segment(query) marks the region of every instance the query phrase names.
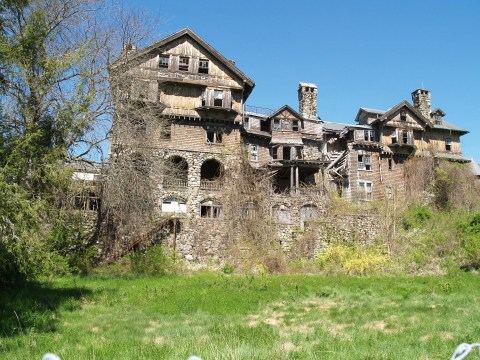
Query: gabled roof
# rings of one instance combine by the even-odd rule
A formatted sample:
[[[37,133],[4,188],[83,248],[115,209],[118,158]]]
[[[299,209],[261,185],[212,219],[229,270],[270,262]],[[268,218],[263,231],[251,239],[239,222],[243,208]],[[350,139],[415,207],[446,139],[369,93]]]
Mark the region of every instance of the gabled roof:
[[[432,112],[431,110],[431,114],[435,114],[439,113],[441,116],[445,116],[446,114],[443,110],[439,108],[435,108]]]
[[[411,111],[413,113],[422,121],[429,127],[433,127],[433,123],[430,120],[426,118],[406,100],[404,100],[386,112],[378,119],[373,122],[374,123],[379,121],[382,122],[389,119],[390,116],[394,114],[402,108],[405,107]]]
[[[158,41],[151,45],[146,47],[143,49],[131,54],[123,64],[139,63],[144,60],[145,56],[170,43],[182,37],[188,37],[192,39],[205,49],[209,53],[237,76],[244,81],[247,86],[247,94],[243,97],[246,98],[250,94],[255,84],[255,83],[231,62],[222,55],[203,39],[187,27]],[[113,68],[117,67],[123,60],[119,59],[112,63],[111,66]]]
[[[281,113],[286,110],[296,117],[300,120],[304,120],[304,118],[296,111],[288,105],[284,105],[269,116],[268,119],[273,118]]]
[[[469,133],[469,131],[465,130],[454,125],[444,120],[443,119],[441,124],[434,124],[433,127],[435,129],[440,129],[457,132],[463,135]]]

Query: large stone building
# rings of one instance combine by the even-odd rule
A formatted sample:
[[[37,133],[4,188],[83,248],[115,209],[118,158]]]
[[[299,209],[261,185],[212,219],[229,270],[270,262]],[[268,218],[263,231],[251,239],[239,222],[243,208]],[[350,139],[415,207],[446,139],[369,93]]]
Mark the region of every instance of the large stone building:
[[[405,188],[405,160],[413,155],[432,156],[466,162],[461,153],[460,137],[468,132],[444,121],[445,113],[439,108],[431,110],[429,90],[417,89],[412,94],[412,104],[404,100],[386,111],[360,107],[353,125],[322,121],[317,114],[317,85],[300,82],[298,89],[298,111],[286,104],[276,111],[244,105],[255,85],[251,79],[191,30],[186,28],[142,50],[126,49],[126,59],[112,65],[112,76],[121,80],[122,87],[114,89],[117,100],[142,106],[151,105],[169,126],[163,130],[140,121],[142,131],[134,130],[136,142],[118,132],[112,139],[111,149],[140,146],[148,148],[151,161],[158,157],[170,159],[180,170],[177,176],[160,176],[157,186],[158,216],[173,214],[183,217],[182,232],[178,236],[178,247],[188,259],[198,257],[199,249],[195,242],[202,238],[202,248],[213,254],[222,247],[222,239],[226,230],[222,225],[225,206],[222,190],[238,170],[242,157],[246,157],[253,168],[271,173],[271,188],[268,194],[271,204],[271,215],[285,241],[291,238],[290,231],[303,227],[308,218],[316,218],[322,215],[321,194],[327,189],[336,189],[345,199],[368,201],[381,199]],[[120,113],[116,125],[123,120]],[[245,203],[246,213],[251,204]]]

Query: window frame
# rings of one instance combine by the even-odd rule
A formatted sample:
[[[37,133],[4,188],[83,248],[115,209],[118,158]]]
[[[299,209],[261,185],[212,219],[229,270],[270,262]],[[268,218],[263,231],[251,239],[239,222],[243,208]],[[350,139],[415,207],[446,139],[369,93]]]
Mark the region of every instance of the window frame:
[[[206,129],[206,143],[210,145],[216,145],[223,144],[223,136],[224,132],[223,129],[219,129],[216,128],[212,129]],[[213,135],[212,140],[212,142],[209,138],[209,133]]]
[[[276,146],[274,147],[272,147],[272,159],[274,160],[278,160],[278,147]]]
[[[452,151],[452,142],[451,138],[446,138],[445,141],[445,151]]]
[[[205,200],[207,201],[203,201],[200,205],[200,217],[206,219],[221,219],[223,216],[223,207],[221,203],[217,201],[211,200]]]
[[[297,120],[293,120],[292,123],[292,131],[298,132],[300,128],[299,123],[299,121]]]
[[[253,161],[258,161],[259,159],[259,148],[257,144],[250,144],[250,159]]]
[[[190,57],[186,56],[180,56],[179,59],[178,66],[178,70],[180,71],[184,71],[188,72],[189,71],[191,60],[190,62]]]
[[[372,201],[373,199],[373,183],[372,181],[364,180],[358,180],[358,189],[359,189],[358,193],[360,194],[360,199],[358,200],[367,201]],[[369,190],[369,191],[366,190],[370,189]]]
[[[159,54],[159,59],[158,66],[159,68],[163,68],[168,69],[170,65],[170,55],[165,54],[161,54],[160,56]],[[166,60],[166,65],[163,61],[162,63],[162,59],[165,60]]]
[[[213,106],[216,107],[223,107],[223,103],[225,94],[224,90],[214,89],[213,98]],[[218,104],[218,101],[220,101],[220,104]]]
[[[281,123],[280,119],[274,119],[273,121],[272,130],[281,130]]]
[[[358,154],[358,170],[368,171],[372,171],[372,168],[371,155],[363,154]]]
[[[207,59],[199,59],[198,73],[201,74],[209,74],[209,65],[210,61]],[[201,63],[206,63],[206,67],[201,65],[203,64]]]

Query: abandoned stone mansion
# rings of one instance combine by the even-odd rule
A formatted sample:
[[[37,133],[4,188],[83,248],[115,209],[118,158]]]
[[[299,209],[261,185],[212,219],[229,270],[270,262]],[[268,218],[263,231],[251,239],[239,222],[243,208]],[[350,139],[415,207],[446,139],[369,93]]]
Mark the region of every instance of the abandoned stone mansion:
[[[149,160],[168,159],[176,166],[175,174],[161,173],[156,186],[157,216],[177,216],[182,224],[176,240],[179,251],[188,259],[196,258],[199,251],[194,242],[203,237],[203,254],[212,254],[221,249],[225,227],[222,220],[227,215],[223,190],[238,174],[240,161],[246,160],[256,171],[268,174],[270,188],[265,195],[269,199],[272,222],[276,225],[281,237],[287,244],[294,229],[302,229],[309,220],[321,217],[325,214],[321,198],[325,191],[337,191],[340,196],[352,201],[371,201],[387,198],[405,188],[405,161],[412,156],[430,156],[468,163],[462,155],[460,137],[468,132],[444,120],[446,113],[440,108],[431,109],[431,92],[420,88],[412,92],[412,103],[403,100],[386,111],[360,107],[352,124],[327,122],[318,117],[316,84],[300,82],[298,88],[299,106],[284,105],[276,111],[245,105],[256,83],[190,29],[186,28],[141,50],[131,46],[125,50],[127,60],[112,64],[111,75],[121,79],[122,89],[114,91],[117,100],[141,107],[150,106],[164,127],[154,126],[139,119],[132,120],[129,133],[115,131],[111,144],[112,153],[118,148],[135,150],[139,146],[148,150]],[[256,204],[248,199],[242,205],[246,217],[254,216]],[[122,115],[118,114],[114,128],[122,121]]]

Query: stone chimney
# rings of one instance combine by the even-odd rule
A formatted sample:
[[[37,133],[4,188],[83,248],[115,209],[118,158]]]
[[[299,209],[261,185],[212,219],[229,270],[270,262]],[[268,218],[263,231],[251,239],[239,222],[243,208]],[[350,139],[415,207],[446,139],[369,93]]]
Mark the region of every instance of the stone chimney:
[[[431,94],[429,90],[419,89],[418,89],[412,92],[412,98],[414,107],[425,117],[430,120],[431,106]]]
[[[310,119],[317,119],[317,86],[314,84],[301,82],[298,89],[299,109],[300,114],[305,118]]]

